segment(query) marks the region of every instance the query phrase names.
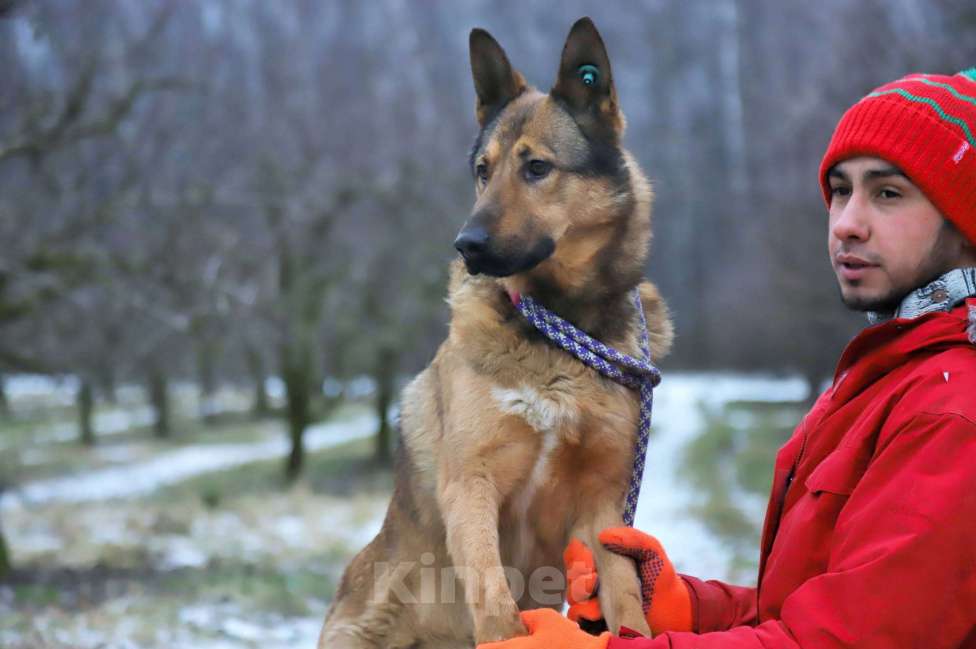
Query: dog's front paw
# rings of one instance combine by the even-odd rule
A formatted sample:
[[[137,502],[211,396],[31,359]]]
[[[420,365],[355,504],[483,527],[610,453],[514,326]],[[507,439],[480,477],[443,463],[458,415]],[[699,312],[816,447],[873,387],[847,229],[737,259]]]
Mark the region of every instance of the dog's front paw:
[[[517,607],[513,610],[502,614],[486,616],[481,619],[477,625],[476,632],[476,643],[495,642],[507,640],[514,637],[528,635],[528,631],[520,620]]]

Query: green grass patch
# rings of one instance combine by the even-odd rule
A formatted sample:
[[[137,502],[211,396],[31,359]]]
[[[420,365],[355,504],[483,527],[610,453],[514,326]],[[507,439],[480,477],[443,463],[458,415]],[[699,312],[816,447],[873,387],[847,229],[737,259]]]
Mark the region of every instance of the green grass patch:
[[[27,413],[16,413],[9,416],[0,416],[0,440],[7,448],[14,448],[35,443],[38,435],[42,435],[53,426],[61,425],[66,423],[77,424],[77,410],[72,406],[52,406],[43,410],[32,411]]]
[[[188,601],[208,601],[234,604],[244,610],[263,614],[276,613],[287,616],[309,615],[311,602],[327,600],[333,594],[337,584],[336,574],[325,565],[337,562],[339,558],[317,557],[300,567],[286,569],[270,563],[254,563],[243,561],[211,561],[207,566],[163,571],[154,570],[147,565],[129,568],[100,564],[85,570],[66,570],[42,566],[27,566],[18,570],[17,581],[7,586],[12,597],[11,605],[14,610],[25,611],[53,608],[80,611],[116,598],[137,595],[150,596],[159,612],[177,609]]]
[[[743,411],[758,416],[771,414],[776,415],[786,412],[798,411],[802,413],[805,404],[788,401],[771,401],[749,400],[733,400],[726,402],[724,409],[727,411]]]
[[[16,608],[35,609],[58,605],[61,600],[61,589],[57,584],[43,583],[27,583],[25,584],[15,584],[12,588],[14,604]]]
[[[283,570],[280,566],[239,562],[220,561],[199,569],[183,569],[160,574],[146,587],[163,595],[178,596],[181,600],[233,602],[243,609],[264,613],[273,612],[288,616],[301,616],[310,614],[309,602],[314,599],[323,600],[331,596],[337,585],[335,577],[327,571],[313,570],[308,565],[301,569]]]
[[[789,437],[802,412],[800,404],[736,401],[717,409],[705,409],[703,413],[705,422],[703,430],[685,449],[682,465],[683,472],[701,496],[694,513],[717,535],[729,544],[733,551],[733,570],[746,574],[755,569],[755,556],[761,530],[754,516],[745,510],[742,500],[749,499],[752,506],[758,498],[763,503],[770,489],[776,452]]]

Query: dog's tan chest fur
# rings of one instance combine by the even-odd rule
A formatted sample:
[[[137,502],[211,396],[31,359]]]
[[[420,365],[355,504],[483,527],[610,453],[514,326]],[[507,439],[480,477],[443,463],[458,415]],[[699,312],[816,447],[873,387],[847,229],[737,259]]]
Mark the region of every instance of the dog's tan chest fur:
[[[566,428],[575,426],[578,422],[580,413],[574,398],[556,392],[543,390],[528,384],[523,384],[515,388],[492,387],[491,392],[492,396],[501,413],[519,416],[535,430],[551,439],[550,444],[554,444],[559,433]]]

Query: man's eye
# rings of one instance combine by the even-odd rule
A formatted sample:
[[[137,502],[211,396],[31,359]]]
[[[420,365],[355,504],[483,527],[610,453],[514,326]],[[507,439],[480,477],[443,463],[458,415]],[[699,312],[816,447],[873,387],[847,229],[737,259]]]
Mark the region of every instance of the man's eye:
[[[882,189],[878,194],[884,199],[893,199],[898,198],[902,195],[898,191],[891,189]]]
[[[845,197],[850,194],[850,188],[845,186],[835,186],[831,188],[831,196],[840,196]]]
[[[487,165],[483,163],[479,163],[476,167],[476,172],[477,178],[481,181],[487,181],[488,177],[488,169]]]
[[[552,168],[552,165],[547,161],[535,159],[529,162],[526,168],[526,175],[528,180],[538,180],[548,175]]]

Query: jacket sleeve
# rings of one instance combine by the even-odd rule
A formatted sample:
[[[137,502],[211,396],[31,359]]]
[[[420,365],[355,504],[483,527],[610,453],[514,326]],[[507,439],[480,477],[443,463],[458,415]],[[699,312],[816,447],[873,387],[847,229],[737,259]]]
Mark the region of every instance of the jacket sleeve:
[[[666,633],[655,638],[611,639],[608,649],[752,649],[925,647],[931,649],[958,647],[976,637],[976,532],[976,423],[959,414],[918,414],[876,454],[838,517],[825,572],[806,581],[785,599],[779,619],[712,633]]]
[[[724,630],[741,625],[753,626],[757,620],[757,588],[731,585],[717,580],[704,581],[687,575],[680,575],[685,582],[691,594],[692,610],[692,628],[694,632],[701,633]]]

